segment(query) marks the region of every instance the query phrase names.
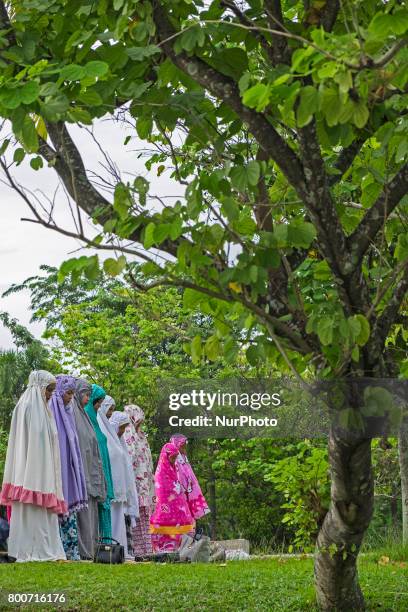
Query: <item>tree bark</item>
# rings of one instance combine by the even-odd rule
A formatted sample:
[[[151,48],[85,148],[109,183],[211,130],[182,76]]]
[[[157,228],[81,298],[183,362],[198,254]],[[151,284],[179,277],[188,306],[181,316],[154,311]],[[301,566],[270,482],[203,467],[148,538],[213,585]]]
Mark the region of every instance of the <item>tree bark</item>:
[[[405,416],[400,427],[398,442],[399,458],[401,485],[402,507],[402,535],[404,544],[408,544],[408,416]]]
[[[364,598],[358,583],[357,558],[365,532],[370,522],[373,513],[374,491],[371,461],[371,439],[342,438],[332,431],[329,438],[329,457],[331,469],[331,505],[318,535],[315,557],[315,580],[317,600],[320,609],[326,611],[357,611],[365,609]]]

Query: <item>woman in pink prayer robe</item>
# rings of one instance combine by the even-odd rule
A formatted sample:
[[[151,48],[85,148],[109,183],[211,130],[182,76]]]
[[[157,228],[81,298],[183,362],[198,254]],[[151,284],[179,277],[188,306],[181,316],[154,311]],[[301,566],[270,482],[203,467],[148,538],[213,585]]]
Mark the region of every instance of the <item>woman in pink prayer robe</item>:
[[[175,464],[179,451],[173,443],[166,443],[161,451],[155,475],[155,483],[156,505],[155,510],[150,519],[150,531],[152,535],[153,552],[169,552],[177,550],[180,545],[182,535],[193,531],[195,522],[190,512],[182,485],[179,480]]]
[[[176,446],[178,450],[178,455],[176,461],[176,469],[178,473],[179,480],[183,488],[191,514],[196,521],[210,512],[210,510],[202,492],[200,486],[189,461],[186,452],[187,438],[181,434],[176,434],[170,438],[170,442]]]

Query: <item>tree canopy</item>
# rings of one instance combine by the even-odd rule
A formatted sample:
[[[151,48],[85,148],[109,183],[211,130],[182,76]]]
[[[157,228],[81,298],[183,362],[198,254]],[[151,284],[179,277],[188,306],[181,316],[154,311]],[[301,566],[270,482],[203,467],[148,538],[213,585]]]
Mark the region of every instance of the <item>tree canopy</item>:
[[[238,340],[229,332],[231,318],[244,338],[256,336],[247,356],[254,362],[280,359],[297,379],[307,370],[323,376],[395,376],[406,372],[406,294],[408,286],[406,92],[408,11],[400,2],[372,0],[362,2],[269,0],[199,2],[195,0],[107,1],[83,3],[40,0],[23,0],[8,7],[0,1],[1,46],[0,115],[11,122],[17,147],[4,140],[2,167],[10,184],[27,201],[34,222],[80,239],[86,244],[115,254],[102,263],[107,274],[119,275],[135,257],[145,261],[142,279],[134,278],[135,289],[173,284],[184,288],[184,303],[214,318],[213,339],[193,338],[191,349],[197,362],[204,355],[216,358],[221,353],[234,359]],[[319,536],[316,566],[318,600],[323,608],[361,609],[364,605],[355,570],[355,556],[372,513],[373,490],[370,463],[370,442],[364,438],[347,443],[331,435],[332,503]],[[112,172],[108,189],[99,190],[87,171],[88,164],[70,133],[69,123],[89,124],[107,114],[131,128],[125,148],[134,136],[149,142],[154,149],[146,164],[159,175],[168,171],[186,189],[184,198],[154,207],[145,176],[126,181]],[[26,163],[39,172],[45,163],[56,171],[70,199],[76,229],[59,227],[51,209],[45,212],[16,181],[12,164]],[[99,258],[85,255],[64,262],[59,277],[86,274],[90,279],[98,274]],[[97,237],[87,236],[83,213],[101,229]],[[348,593],[340,604],[337,593]]]

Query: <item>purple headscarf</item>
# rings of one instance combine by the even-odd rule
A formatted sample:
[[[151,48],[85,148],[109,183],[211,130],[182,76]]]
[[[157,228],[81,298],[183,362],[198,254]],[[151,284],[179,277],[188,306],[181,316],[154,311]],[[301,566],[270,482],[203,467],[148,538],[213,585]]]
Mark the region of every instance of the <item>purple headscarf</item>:
[[[62,481],[64,498],[67,503],[69,512],[73,512],[85,507],[87,507],[87,496],[84,470],[74,416],[73,407],[71,403],[64,407],[63,396],[67,391],[75,391],[76,385],[76,379],[70,376],[64,375],[60,375],[56,377],[57,382],[56,389],[51,399],[51,406],[55,419],[58,432],[61,459]]]

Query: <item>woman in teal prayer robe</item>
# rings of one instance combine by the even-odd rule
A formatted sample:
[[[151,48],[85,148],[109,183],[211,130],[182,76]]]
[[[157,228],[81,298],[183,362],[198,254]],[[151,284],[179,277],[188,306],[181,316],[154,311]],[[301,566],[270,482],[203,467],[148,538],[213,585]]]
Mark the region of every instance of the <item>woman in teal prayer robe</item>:
[[[112,534],[111,521],[111,502],[114,497],[111,468],[106,437],[99,427],[97,416],[97,412],[106,394],[105,390],[100,386],[93,384],[90,398],[88,403],[85,407],[85,411],[89,417],[96,434],[97,440],[102,461],[103,470],[107,486],[107,496],[105,501],[98,504],[99,527],[100,538],[111,538]]]

